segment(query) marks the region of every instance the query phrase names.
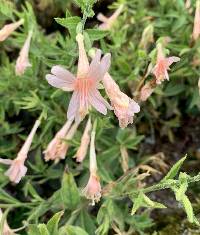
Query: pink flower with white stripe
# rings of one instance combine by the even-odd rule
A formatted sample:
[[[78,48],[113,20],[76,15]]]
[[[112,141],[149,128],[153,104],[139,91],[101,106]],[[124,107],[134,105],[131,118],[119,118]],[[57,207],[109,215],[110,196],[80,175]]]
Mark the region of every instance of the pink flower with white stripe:
[[[67,118],[71,120],[75,118],[76,121],[81,120],[85,117],[88,112],[90,106],[93,106],[96,110],[105,115],[107,114],[107,109],[112,109],[108,102],[103,98],[98,90],[99,83],[102,79],[108,70],[110,66],[111,54],[106,54],[101,60],[101,51],[97,50],[96,54],[90,65],[85,51],[84,44],[84,39],[82,34],[78,34],[76,38],[78,44],[79,50],[79,57],[77,74],[76,78],[72,73],[58,65],[52,67],[51,72],[53,74],[47,74],[46,78],[49,84],[57,88],[59,88],[65,91],[73,91],[72,97],[70,101],[67,113]]]
[[[163,53],[162,45],[159,43],[157,46],[157,61],[155,66],[152,71],[156,78],[156,84],[161,84],[165,79],[168,80],[169,80],[168,70],[170,70],[170,66],[172,63],[180,61],[180,58],[174,56],[166,58]]]

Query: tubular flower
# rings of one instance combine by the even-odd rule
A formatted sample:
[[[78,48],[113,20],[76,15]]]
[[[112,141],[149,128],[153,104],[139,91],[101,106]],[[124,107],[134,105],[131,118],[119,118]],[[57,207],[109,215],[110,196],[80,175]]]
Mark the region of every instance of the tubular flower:
[[[196,3],[196,8],[194,21],[193,32],[192,36],[195,41],[199,38],[200,34],[200,0],[197,0]]]
[[[10,228],[8,224],[6,218],[3,222],[3,234],[1,235],[15,235],[14,231]],[[2,223],[2,221],[1,221],[3,218],[3,214],[1,208],[0,210],[0,223]]]
[[[78,162],[82,162],[84,159],[87,153],[88,148],[90,141],[90,132],[92,127],[90,118],[89,118],[86,125],[83,135],[81,139],[81,143],[77,151],[75,157],[76,155],[76,161]]]
[[[0,42],[1,42],[7,39],[13,31],[15,31],[18,27],[24,23],[24,19],[22,19],[18,21],[17,22],[8,24],[3,27],[0,31]]]
[[[170,66],[172,63],[180,61],[180,58],[174,56],[166,58],[165,57],[163,53],[162,46],[160,43],[157,46],[157,61],[155,66],[152,71],[156,78],[156,82],[157,84],[161,84],[165,79],[168,80],[169,80],[168,70],[170,69]]]
[[[16,75],[20,75],[24,74],[25,71],[27,67],[31,67],[31,63],[30,65],[28,57],[30,46],[32,35],[32,33],[34,32],[30,31],[26,40],[19,54],[19,58],[18,56],[16,63],[15,70]]]
[[[119,121],[119,124],[121,128],[125,128],[129,123],[133,123],[133,120],[134,114],[139,112],[140,110],[140,106],[132,99],[122,92],[121,91],[119,87],[108,73],[107,72],[103,79],[103,84],[105,88],[107,94],[111,102],[112,107],[113,105],[115,115],[116,115]]]
[[[64,125],[57,133],[53,139],[49,144],[44,152],[45,156],[45,161],[54,160],[55,163],[58,163],[60,160],[65,158],[67,151],[68,147],[68,143],[65,141],[63,140],[68,140],[72,139],[78,127],[79,123],[80,122],[77,122],[72,125],[71,126],[72,122],[71,120],[68,120]]]
[[[120,5],[118,9],[108,18],[101,13],[100,12],[97,16],[97,19],[102,22],[103,22],[103,23],[99,25],[99,28],[103,30],[110,30],[115,22],[122,11],[123,9],[123,5]]]
[[[89,106],[93,106],[96,110],[105,115],[107,114],[107,108],[111,109],[111,107],[101,95],[98,89],[98,85],[108,70],[110,66],[110,54],[106,54],[101,60],[101,51],[97,50],[96,54],[90,65],[85,51],[84,44],[84,39],[82,34],[78,34],[76,38],[78,44],[79,50],[79,56],[77,76],[76,77],[67,70],[59,66],[54,66],[51,70],[51,74],[47,74],[46,78],[49,84],[53,86],[61,89],[65,91],[74,91],[68,107],[67,115],[68,119],[72,120],[75,118],[76,122],[82,120],[88,112]]]
[[[199,94],[200,96],[200,77],[198,81]]]
[[[10,167],[5,173],[5,175],[9,177],[10,181],[15,183],[19,183],[22,177],[24,177],[27,171],[27,167],[24,164],[24,163],[28,156],[27,155],[29,150],[35,134],[40,124],[40,122],[41,121],[37,120],[34,125],[24,144],[14,160],[4,159],[0,159],[0,163],[7,164],[5,165],[10,165]]]
[[[65,153],[63,152],[62,145],[63,141],[61,140],[64,139],[71,126],[72,122],[72,120],[67,120],[66,122],[61,129],[57,132],[55,136],[48,145],[46,149],[43,153],[45,154],[45,157],[44,157],[46,161],[60,159],[61,157],[61,159],[65,157]]]
[[[90,176],[87,184],[83,191],[84,196],[89,199],[92,200],[92,205],[95,205],[95,202],[97,202],[100,200],[101,196],[101,186],[99,177],[97,174],[97,166],[95,148],[95,131],[94,128],[91,134],[90,152]]]

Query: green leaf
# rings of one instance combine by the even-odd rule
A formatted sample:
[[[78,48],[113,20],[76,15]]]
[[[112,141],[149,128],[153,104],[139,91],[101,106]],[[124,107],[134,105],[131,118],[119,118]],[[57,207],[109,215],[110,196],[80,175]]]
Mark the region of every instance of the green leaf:
[[[134,201],[134,204],[132,210],[131,215],[135,214],[136,212],[140,207],[155,208],[161,209],[166,208],[166,206],[160,203],[153,201],[142,192],[140,192],[138,196]]]
[[[92,217],[86,210],[82,210],[79,216],[79,220],[77,224],[78,225],[86,231],[91,235],[95,235],[96,225],[95,227],[95,222]]]
[[[167,180],[169,179],[173,179],[177,174],[180,169],[180,168],[187,157],[187,155],[181,159],[174,165],[163,179],[162,182]]]
[[[67,173],[65,172],[63,176],[61,189],[60,192],[61,198],[66,208],[71,209],[72,209],[76,208],[80,201],[80,197],[78,189],[75,182],[72,174],[71,173]]]
[[[39,235],[40,233],[39,229],[38,229],[37,225],[30,224],[28,227],[28,235]]]
[[[99,40],[105,37],[106,35],[107,37],[108,32],[102,30],[96,29],[87,29],[86,31],[88,34],[91,41]]]
[[[134,215],[139,208],[143,205],[143,194],[141,191],[138,195],[138,196],[135,200],[134,198],[134,203],[132,208],[131,215]]]
[[[166,88],[164,94],[164,96],[168,97],[177,95],[185,90],[185,85],[181,84],[175,84],[169,83],[169,84]]]
[[[58,233],[58,224],[60,220],[61,216],[65,213],[62,211],[57,213],[48,221],[47,226],[48,230],[50,234],[51,235],[57,235]]]
[[[81,18],[76,16],[71,16],[73,17],[61,18],[55,18],[55,21],[59,24],[68,29],[71,36],[74,37],[75,37],[76,33],[76,29],[78,24],[81,22]]]
[[[81,228],[77,226],[67,225],[66,225],[61,228],[60,229],[58,234],[61,235],[89,235],[88,233]]]
[[[175,191],[175,195],[177,200],[180,201],[181,201],[183,197],[184,197],[188,187],[187,176],[187,175],[188,174],[184,173],[181,172],[179,176],[179,182],[181,183],[178,189],[176,190]]]
[[[182,199],[182,203],[185,209],[189,222],[193,223],[194,221],[194,214],[193,209],[191,203],[186,195],[184,195]]]
[[[39,230],[41,235],[51,235],[48,230],[46,225],[44,224],[39,224],[38,227]]]

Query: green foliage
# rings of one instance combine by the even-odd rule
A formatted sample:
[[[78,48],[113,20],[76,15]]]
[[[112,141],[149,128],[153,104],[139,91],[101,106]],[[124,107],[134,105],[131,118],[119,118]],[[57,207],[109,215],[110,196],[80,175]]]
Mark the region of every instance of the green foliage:
[[[24,225],[20,234],[37,235],[72,235],[145,234],[164,225],[153,219],[150,212],[159,213],[167,207],[171,217],[177,218],[176,211],[180,211],[181,217],[175,224],[180,224],[184,218],[195,225],[199,225],[199,186],[197,182],[200,181],[198,153],[200,101],[199,90],[197,85],[199,76],[200,45],[199,40],[192,42],[191,37],[195,3],[193,0],[190,10],[186,9],[183,0],[175,1],[164,0],[156,1],[139,0],[127,1],[117,1],[106,9],[108,5],[94,0],[76,0],[72,1],[52,0],[44,0],[37,4],[33,1],[17,1],[1,0],[0,5],[0,26],[23,18],[24,22],[8,39],[0,43],[0,66],[1,70],[0,81],[0,154],[2,158],[14,159],[36,120],[43,113],[44,117],[31,146],[28,159],[25,164],[29,170],[18,186],[11,183],[4,174],[8,167],[0,164],[0,206],[4,211],[0,227],[1,232],[6,217],[11,228],[18,228]],[[80,144],[85,124],[85,119],[81,124],[73,139],[69,141],[69,147],[66,158],[55,164],[43,161],[43,151],[66,120],[66,112],[71,94],[50,86],[44,78],[49,73],[53,65],[61,65],[76,75],[78,54],[75,36],[80,32],[84,34],[86,50],[89,56],[98,47],[105,53],[109,52],[112,56],[112,64],[109,72],[122,91],[131,97],[137,98],[137,89],[145,75],[149,65],[154,65],[156,58],[156,42],[162,42],[165,46],[165,55],[181,56],[181,61],[171,67],[169,82],[163,82],[146,102],[141,104],[141,112],[134,116],[134,123],[123,130],[119,128],[117,118],[109,111],[106,117],[92,110],[90,113],[92,120],[98,120],[95,144],[98,164],[98,174],[101,180],[102,192],[102,199],[95,207],[91,207],[90,202],[84,198],[81,192],[89,177],[89,162],[88,153],[82,164],[78,164],[73,158]],[[16,60],[30,30],[34,31],[29,54],[29,58],[31,65],[22,76],[15,76]],[[124,9],[109,32],[101,30],[97,27],[97,14],[102,11],[108,17],[120,4],[124,4]],[[178,203],[177,209],[169,207],[164,189],[173,191],[175,197],[170,199]],[[145,48],[140,41],[142,37],[148,41],[144,30],[149,28],[154,38]],[[184,157],[173,164],[183,152],[188,152],[188,158]],[[154,156],[161,151],[165,159]],[[163,197],[157,198],[155,191],[160,191]],[[101,88],[100,93],[107,98],[105,91]],[[145,81],[151,80],[154,75],[150,74]],[[154,159],[154,163],[149,163],[149,159]],[[165,165],[169,166],[167,174]],[[125,150],[125,158],[121,153]],[[128,164],[125,170],[123,164]]]

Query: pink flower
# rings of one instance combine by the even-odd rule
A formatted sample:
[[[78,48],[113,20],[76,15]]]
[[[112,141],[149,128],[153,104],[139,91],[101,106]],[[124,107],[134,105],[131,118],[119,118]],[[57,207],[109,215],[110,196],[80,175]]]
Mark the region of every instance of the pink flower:
[[[103,23],[99,25],[99,28],[103,30],[110,30],[115,22],[122,11],[123,9],[123,5],[118,6],[120,7],[108,18],[106,17],[101,13],[100,12],[97,16],[97,19],[102,22],[103,22]]]
[[[96,174],[92,174],[90,173],[89,181],[88,182],[86,186],[83,191],[83,193],[86,197],[88,199],[92,200],[92,205],[95,205],[95,202],[98,202],[100,200],[101,196],[101,187],[99,178]]]
[[[79,124],[79,122],[77,122],[72,125],[72,120],[68,120],[64,125],[57,133],[53,139],[49,144],[44,152],[45,156],[45,161],[54,160],[55,163],[58,163],[60,160],[65,158],[69,145],[65,140],[69,140],[73,138],[74,134],[75,134]]]
[[[157,46],[157,61],[155,66],[152,71],[156,78],[156,82],[157,84],[161,84],[162,81],[166,79],[167,80],[169,80],[168,70],[171,68],[169,67],[172,63],[180,61],[180,58],[178,57],[173,56],[171,57],[165,58],[165,56],[164,56],[161,44],[159,43]]]
[[[18,21],[17,22],[8,24],[3,27],[0,31],[0,40],[1,42],[7,39],[13,31],[15,31],[18,27],[24,23],[24,19],[22,19]]]
[[[97,202],[100,200],[101,196],[101,187],[100,180],[97,174],[97,166],[95,148],[95,129],[93,126],[93,130],[91,134],[90,152],[90,176],[87,184],[83,191],[84,196],[89,199],[92,200],[92,205],[95,205],[95,202]]]
[[[20,52],[19,57],[18,57],[16,62],[15,71],[16,75],[23,75],[27,67],[31,67],[31,63],[30,65],[28,57],[30,46],[32,35],[32,31],[30,31],[26,40]]]
[[[111,102],[112,107],[113,105],[115,115],[116,115],[119,121],[119,124],[121,128],[125,128],[129,123],[133,123],[133,120],[134,114],[139,112],[140,110],[140,106],[132,99],[122,92],[121,91],[119,87],[116,83],[108,73],[107,72],[103,79],[103,84],[105,88],[107,94]]]
[[[198,81],[199,94],[200,96],[200,77]]]
[[[87,152],[90,141],[90,132],[92,127],[90,118],[89,118],[86,125],[83,135],[81,139],[81,143],[77,151],[75,157],[76,155],[76,160],[77,162],[81,162],[85,159]]]
[[[145,101],[150,97],[153,92],[155,88],[155,86],[153,86],[152,82],[148,82],[141,88],[140,95],[140,99],[141,101]]]
[[[200,0],[197,0],[196,3],[196,8],[194,22],[193,33],[192,35],[194,40],[197,40],[199,38],[200,34]]]
[[[10,165],[10,167],[5,173],[5,175],[9,177],[10,181],[15,183],[19,183],[22,177],[24,177],[27,171],[27,167],[24,164],[24,163],[28,156],[27,155],[29,150],[35,134],[40,124],[40,122],[41,121],[37,120],[34,125],[24,144],[14,160],[6,159],[0,159],[0,163],[7,164],[5,165]]]
[[[93,106],[96,110],[105,115],[107,114],[107,108],[111,108],[110,106],[102,96],[98,90],[98,85],[108,70],[110,66],[110,54],[106,54],[100,61],[101,55],[101,51],[98,49],[96,54],[90,65],[85,51],[84,44],[84,39],[82,34],[78,34],[76,38],[79,48],[79,56],[77,76],[76,77],[67,70],[59,66],[54,66],[51,70],[51,74],[47,74],[46,78],[49,84],[57,88],[59,88],[65,91],[73,91],[73,94],[69,104],[67,115],[68,119],[73,120],[74,118],[77,120],[82,120],[88,112],[89,106]]]

